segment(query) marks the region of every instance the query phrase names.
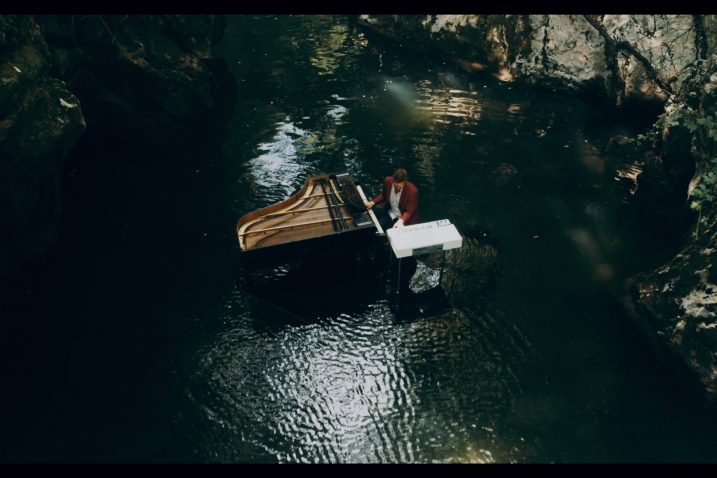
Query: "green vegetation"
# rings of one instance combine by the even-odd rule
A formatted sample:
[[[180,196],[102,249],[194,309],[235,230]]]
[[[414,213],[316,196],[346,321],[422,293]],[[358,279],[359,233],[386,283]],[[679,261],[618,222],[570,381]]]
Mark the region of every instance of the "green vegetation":
[[[698,216],[697,225],[693,235],[696,239],[698,237],[700,224],[705,226],[709,223],[707,217],[703,217],[703,207],[714,204],[715,200],[715,186],[717,183],[717,158],[710,159],[710,170],[701,176],[698,186],[692,191],[690,207],[694,210],[698,212]]]
[[[673,130],[683,128],[688,132],[692,155],[696,162],[698,183],[689,196],[689,207],[698,214],[696,227],[692,237],[699,237],[700,226],[708,226],[709,216],[708,212],[717,208],[717,157],[714,153],[714,147],[717,143],[717,114],[706,115],[697,108],[686,105],[680,105],[677,109],[662,114],[651,131],[637,136],[637,144],[640,149],[659,149],[661,133],[664,129]]]
[[[676,127],[681,126],[688,130],[691,135],[691,144],[693,156],[698,163],[697,170],[703,171],[699,178],[699,182],[690,195],[690,208],[698,212],[697,224],[693,235],[696,239],[699,235],[700,225],[707,226],[709,218],[704,215],[708,207],[712,209],[716,200],[717,170],[717,157],[705,156],[705,152],[710,151],[709,145],[717,141],[717,119],[716,115],[706,116],[701,115],[696,111],[688,106],[678,110],[665,119],[667,127]],[[707,163],[698,164],[703,161]]]
[[[705,160],[706,164],[697,165],[699,171],[704,171],[699,178],[699,182],[690,195],[690,208],[698,212],[696,227],[693,235],[696,239],[699,235],[700,225],[708,226],[708,218],[704,214],[708,208],[713,209],[716,197],[717,173],[717,157],[705,157],[704,152],[709,151],[708,144],[717,141],[717,119],[713,116],[702,116],[692,108],[683,108],[677,116],[670,119],[668,125],[673,127],[681,125],[687,129],[692,136],[692,152],[697,162]]]

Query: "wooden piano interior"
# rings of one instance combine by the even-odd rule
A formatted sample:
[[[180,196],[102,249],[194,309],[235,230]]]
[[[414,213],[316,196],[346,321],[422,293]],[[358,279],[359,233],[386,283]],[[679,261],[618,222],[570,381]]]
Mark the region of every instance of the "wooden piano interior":
[[[342,232],[356,227],[351,212],[342,195],[337,181],[328,175],[310,177],[300,192],[286,200],[247,214],[240,218],[237,224],[240,248],[246,250],[292,242]]]

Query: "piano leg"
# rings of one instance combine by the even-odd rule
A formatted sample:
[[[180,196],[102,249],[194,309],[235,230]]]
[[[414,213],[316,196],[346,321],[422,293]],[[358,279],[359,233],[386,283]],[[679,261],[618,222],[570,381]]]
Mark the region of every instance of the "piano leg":
[[[400,297],[403,293],[405,299],[411,299],[413,295],[410,289],[410,282],[417,269],[417,259],[411,255],[397,260],[398,264],[397,268],[396,291],[396,311],[398,311],[400,303]]]
[[[442,278],[444,270],[445,264],[445,250],[442,250],[441,262],[439,276],[439,280],[438,285],[440,286],[442,283]]]
[[[398,312],[399,308],[400,301],[401,285],[401,269],[402,259],[398,259],[397,287],[396,300],[396,312]]]

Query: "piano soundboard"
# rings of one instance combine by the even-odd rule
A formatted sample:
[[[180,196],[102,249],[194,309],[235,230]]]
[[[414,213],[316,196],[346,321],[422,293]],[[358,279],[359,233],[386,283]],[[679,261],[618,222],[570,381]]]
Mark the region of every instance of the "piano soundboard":
[[[401,258],[421,255],[436,251],[445,251],[462,247],[462,238],[455,226],[447,219],[416,224],[399,228],[391,228],[385,231],[396,258]]]

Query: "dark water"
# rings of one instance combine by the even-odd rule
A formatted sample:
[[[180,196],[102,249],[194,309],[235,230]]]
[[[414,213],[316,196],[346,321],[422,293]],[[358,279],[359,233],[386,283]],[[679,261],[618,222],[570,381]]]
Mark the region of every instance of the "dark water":
[[[9,313],[18,319],[11,344],[4,350],[2,461],[376,462],[715,462],[714,418],[683,371],[659,358],[623,312],[615,297],[624,279],[669,257],[676,244],[649,234],[631,212],[628,189],[618,179],[622,161],[603,152],[610,135],[644,132],[652,118],[626,120],[595,104],[469,74],[446,61],[368,36],[343,17],[261,17],[231,18],[220,50],[238,81],[236,96],[227,93],[223,106],[231,116],[227,126],[207,118],[190,131],[177,132],[175,145],[161,150],[136,138],[117,140],[90,133],[69,157],[60,245],[44,284],[27,290],[23,307]],[[390,309],[384,274],[359,258],[270,269],[251,287],[240,280],[233,226],[239,215],[286,198],[312,174],[347,170],[375,194],[382,178],[400,163],[421,192],[420,209],[423,221],[450,218],[466,239],[460,256],[447,270],[447,305],[401,317]],[[435,266],[421,262],[413,286],[437,282]],[[485,251],[494,246],[500,258],[489,281],[484,280]]]

